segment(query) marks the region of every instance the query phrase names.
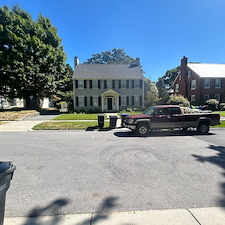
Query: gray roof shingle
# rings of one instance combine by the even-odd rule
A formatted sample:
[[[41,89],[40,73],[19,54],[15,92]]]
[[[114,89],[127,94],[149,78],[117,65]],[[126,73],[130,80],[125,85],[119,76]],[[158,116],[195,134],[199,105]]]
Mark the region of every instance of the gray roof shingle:
[[[125,64],[81,64],[77,65],[73,75],[73,79],[144,79],[144,76],[142,75],[142,71],[140,66]]]

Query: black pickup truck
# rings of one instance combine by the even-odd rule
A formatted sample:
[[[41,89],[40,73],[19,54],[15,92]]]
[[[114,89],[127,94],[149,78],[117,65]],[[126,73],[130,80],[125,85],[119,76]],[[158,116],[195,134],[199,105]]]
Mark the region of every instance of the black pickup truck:
[[[133,115],[127,116],[125,120],[125,127],[137,132],[138,135],[143,136],[147,135],[150,130],[165,129],[174,129],[178,128],[186,132],[188,128],[197,128],[198,132],[205,134],[209,132],[209,127],[214,126],[220,124],[220,114],[202,111],[185,113],[180,106],[172,105],[156,105],[158,106],[153,106],[145,110],[143,114]]]

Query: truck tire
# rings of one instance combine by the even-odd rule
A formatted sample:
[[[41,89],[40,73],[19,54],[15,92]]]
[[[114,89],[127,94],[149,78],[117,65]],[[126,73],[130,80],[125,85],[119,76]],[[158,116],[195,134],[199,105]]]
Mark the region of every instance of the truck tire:
[[[209,124],[205,122],[203,122],[199,124],[197,128],[197,130],[199,133],[206,134],[209,132]]]
[[[137,123],[136,133],[141,136],[146,136],[149,132],[149,125],[146,123],[139,123],[138,125]]]

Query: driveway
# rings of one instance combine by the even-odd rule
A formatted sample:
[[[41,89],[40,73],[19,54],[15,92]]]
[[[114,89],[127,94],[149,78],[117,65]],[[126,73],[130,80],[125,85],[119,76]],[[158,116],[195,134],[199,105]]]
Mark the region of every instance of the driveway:
[[[34,126],[40,123],[48,121],[59,115],[38,115],[38,116],[26,118],[26,119],[19,121],[7,121],[7,123],[2,125],[0,125],[0,131],[27,131],[31,130]]]

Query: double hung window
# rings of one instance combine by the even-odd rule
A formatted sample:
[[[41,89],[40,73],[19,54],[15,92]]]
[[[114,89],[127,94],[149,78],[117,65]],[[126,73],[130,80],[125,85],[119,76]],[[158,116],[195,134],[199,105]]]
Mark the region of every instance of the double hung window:
[[[204,81],[204,88],[210,88],[210,79],[209,78],[205,78]]]

